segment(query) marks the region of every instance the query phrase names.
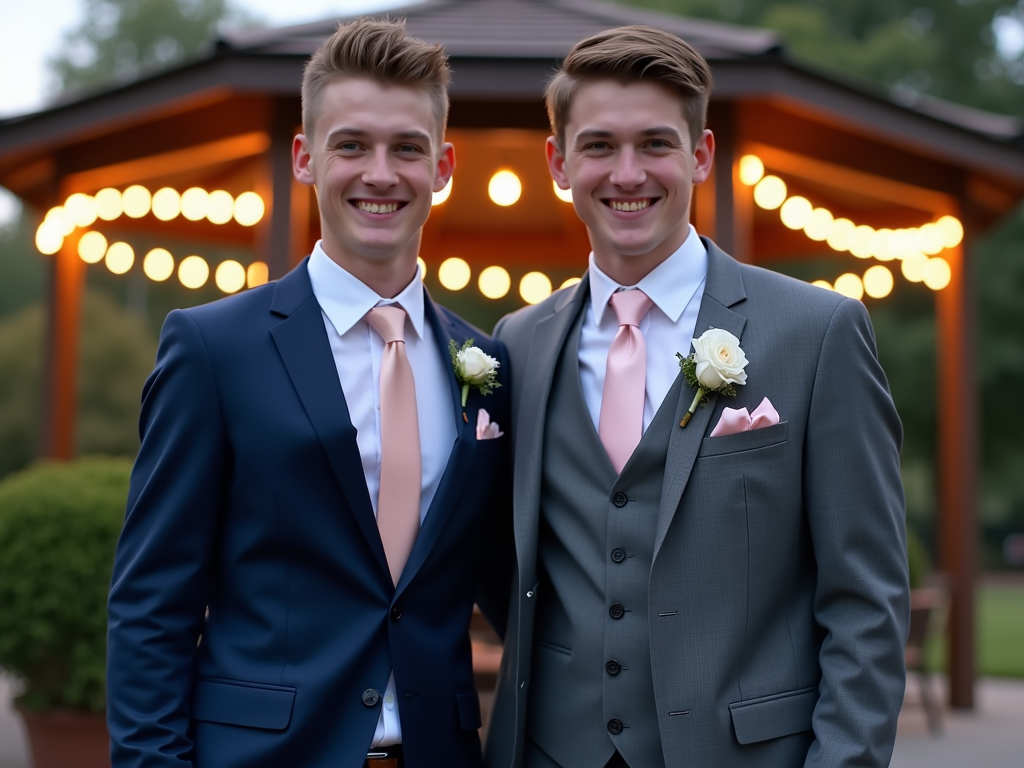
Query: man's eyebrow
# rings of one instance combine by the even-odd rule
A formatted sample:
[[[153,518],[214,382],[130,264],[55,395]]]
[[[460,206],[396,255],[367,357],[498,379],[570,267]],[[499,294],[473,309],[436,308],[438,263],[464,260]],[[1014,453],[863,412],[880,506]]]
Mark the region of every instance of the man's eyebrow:
[[[574,144],[578,144],[582,141],[598,139],[607,139],[612,137],[613,133],[609,131],[598,129],[585,129],[576,134],[574,138]]]
[[[328,143],[332,143],[342,138],[355,137],[367,137],[368,131],[359,128],[342,126],[330,132],[327,138]],[[417,139],[430,141],[430,135],[422,130],[416,129],[412,129],[407,131],[402,131],[395,134],[394,138],[405,140]]]
[[[396,138],[407,139],[417,139],[430,140],[430,135],[418,129],[407,130],[396,134]]]
[[[670,135],[681,141],[682,137],[678,130],[672,126],[655,126],[641,131],[641,135],[646,137]]]

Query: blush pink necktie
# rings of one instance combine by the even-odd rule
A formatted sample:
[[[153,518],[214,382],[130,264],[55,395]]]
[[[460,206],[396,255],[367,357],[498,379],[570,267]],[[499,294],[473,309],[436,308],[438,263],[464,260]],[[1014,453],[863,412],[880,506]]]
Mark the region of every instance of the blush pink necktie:
[[[404,337],[405,310],[395,305],[372,308],[367,315],[367,322],[381,337],[385,344],[380,370],[381,460],[377,515],[378,527],[393,581],[397,585],[420,528],[421,452],[414,377],[407,355]]]
[[[648,313],[652,305],[650,298],[640,290],[615,292],[609,300],[617,316],[619,328],[609,348],[599,421],[599,436],[616,471],[620,473],[642,438],[646,375],[646,346],[638,324]]]

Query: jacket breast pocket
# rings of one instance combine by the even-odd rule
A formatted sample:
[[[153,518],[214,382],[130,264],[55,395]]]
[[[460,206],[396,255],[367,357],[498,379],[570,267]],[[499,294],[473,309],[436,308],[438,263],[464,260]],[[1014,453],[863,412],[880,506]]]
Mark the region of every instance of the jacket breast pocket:
[[[197,680],[193,696],[192,720],[270,730],[285,730],[289,725],[296,692],[295,688],[229,680],[207,679]]]
[[[818,699],[818,689],[814,686],[733,703],[729,705],[736,737],[739,744],[745,745],[811,730],[813,712]]]
[[[787,442],[789,421],[750,431],[715,437],[705,437],[702,441],[698,458],[708,458],[767,448]]]

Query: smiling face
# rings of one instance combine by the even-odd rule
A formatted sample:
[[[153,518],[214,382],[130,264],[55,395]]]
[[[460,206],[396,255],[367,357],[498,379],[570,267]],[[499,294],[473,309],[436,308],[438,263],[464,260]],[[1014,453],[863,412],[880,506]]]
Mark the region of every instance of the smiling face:
[[[587,228],[597,265],[620,284],[633,285],[681,246],[688,234],[692,185],[703,182],[710,172],[715,148],[712,133],[705,129],[694,146],[678,94],[653,82],[620,83],[612,80],[599,80],[581,85],[574,96],[565,127],[564,149],[560,150],[554,136],[547,141],[548,166],[555,181],[564,189],[571,188],[575,210]]]
[[[394,296],[413,278],[422,228],[430,212],[432,192],[443,190],[454,170],[453,146],[441,142],[443,127],[439,125],[432,98],[426,90],[397,86],[387,86],[365,78],[342,78],[324,87],[312,135],[296,135],[293,144],[293,170],[298,181],[315,186],[322,228],[322,245],[328,256],[383,296]]]

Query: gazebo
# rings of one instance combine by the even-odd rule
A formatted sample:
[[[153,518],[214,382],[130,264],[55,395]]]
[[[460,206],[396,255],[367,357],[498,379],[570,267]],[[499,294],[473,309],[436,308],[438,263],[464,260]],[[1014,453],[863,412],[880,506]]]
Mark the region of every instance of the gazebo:
[[[716,81],[708,121],[718,140],[714,177],[697,188],[693,215],[698,229],[740,260],[763,264],[784,255],[813,260],[827,253],[848,256],[847,271],[822,282],[848,295],[881,301],[897,279],[922,283],[935,292],[940,357],[936,378],[940,411],[938,455],[940,564],[953,580],[950,637],[951,704],[973,707],[977,420],[976,397],[965,396],[974,325],[969,264],[974,239],[1024,197],[1024,151],[1017,121],[922,97],[905,103],[792,62],[773,33],[665,15],[588,0],[428,0],[390,13],[407,17],[410,34],[446,45],[454,71],[449,138],[456,146],[458,165],[452,186],[437,198],[421,249],[428,283],[438,299],[485,322],[526,301],[537,301],[582,271],[590,246],[571,206],[556,196],[542,156],[548,126],[540,94],[555,64],[579,38],[613,26],[642,22],[674,32],[694,44],[711,63]],[[196,252],[184,259],[184,245],[231,244],[252,254],[249,264],[226,260],[212,271],[225,294],[281,276],[307,253],[319,228],[311,191],[292,180],[289,145],[300,124],[299,87],[304,60],[337,26],[337,18],[300,26],[226,34],[201,58],[17,118],[0,121],[0,183],[46,214],[36,243],[52,264],[45,437],[46,456],[72,457],[79,314],[85,270],[138,271],[153,280],[180,279],[183,297],[209,279],[212,265]],[[136,256],[131,240],[165,238],[167,246]]]

